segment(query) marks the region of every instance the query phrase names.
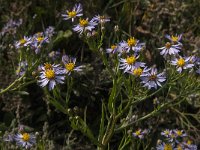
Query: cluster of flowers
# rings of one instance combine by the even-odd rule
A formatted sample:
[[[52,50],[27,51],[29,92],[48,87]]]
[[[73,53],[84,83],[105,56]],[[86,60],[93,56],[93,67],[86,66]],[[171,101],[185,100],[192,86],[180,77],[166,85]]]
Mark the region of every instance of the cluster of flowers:
[[[139,129],[132,133],[132,135],[136,138],[143,139],[148,133],[149,135],[150,130],[146,129],[142,130],[143,129]]]
[[[67,20],[71,19],[73,23],[76,18],[79,18],[79,21],[77,25],[74,25],[73,30],[78,33],[80,34],[87,33],[86,35],[89,35],[95,28],[98,24],[101,24],[102,26],[103,27],[105,23],[110,21],[111,20],[107,17],[98,15],[94,16],[90,21],[88,18],[81,18],[83,15],[82,10],[83,12],[82,5],[80,4],[76,4],[73,8],[72,10],[66,10],[66,13],[64,14],[62,14],[63,20]]]
[[[135,37],[131,37],[126,41],[122,41],[117,44],[112,45],[110,48],[106,49],[107,53],[115,54],[116,52],[118,56],[120,64],[119,65],[119,69],[125,70],[124,71],[124,73],[129,73],[137,77],[140,77],[142,83],[144,87],[146,87],[149,89],[153,88],[157,89],[158,86],[161,86],[161,82],[164,82],[166,79],[165,73],[164,72],[160,73],[158,73],[157,69],[152,67],[153,68],[148,68],[144,62],[142,62],[138,61],[139,57],[140,57],[140,53],[144,47],[145,45],[144,43],[140,43]]]
[[[47,28],[43,34],[43,32],[39,32],[35,34],[34,35],[29,37],[25,36],[20,40],[15,43],[16,50],[17,49],[19,49],[24,47],[26,48],[30,48],[34,50],[37,55],[40,52],[41,48],[45,43],[49,43],[50,38],[53,36],[54,32],[54,27],[51,27],[51,26]]]
[[[38,81],[39,85],[42,87],[47,86],[48,84],[49,90],[50,90],[54,89],[55,85],[59,83],[62,84],[64,83],[65,77],[66,75],[70,75],[72,71],[77,71],[77,72],[81,71],[83,66],[76,66],[76,58],[67,56],[68,55],[64,55],[62,56],[62,60],[64,67],[63,67],[59,64],[54,64],[46,63],[42,66],[39,66],[40,78]]]
[[[36,144],[36,137],[35,135],[31,133],[24,132],[22,133],[18,133],[14,135],[11,135],[11,134],[4,138],[5,143],[6,142],[10,142],[12,143],[16,142],[17,145],[22,147],[26,149],[28,149],[34,145]]]
[[[163,135],[165,139],[165,142],[159,141],[157,146],[157,150],[197,150],[197,146],[191,143],[193,142],[189,140],[185,140],[187,139],[187,134],[182,130],[177,130],[179,129],[171,130],[167,129],[162,132],[161,133],[162,137]]]
[[[9,34],[14,35],[17,31],[17,29],[20,25],[21,27],[22,21],[22,19],[16,20],[18,21],[11,19],[10,19],[1,30],[0,32],[0,36],[4,36],[5,34]]]
[[[164,47],[158,48],[161,50],[160,54],[166,59],[171,63],[169,64],[176,66],[178,72],[180,73],[184,70],[186,69],[190,69],[190,70],[195,68],[196,71],[199,75],[200,73],[200,58],[199,58],[195,56],[184,57],[180,55],[179,54],[183,46],[184,45],[180,42],[182,37],[182,33],[181,35],[171,35],[173,36],[168,35],[164,36],[171,42],[167,42]]]

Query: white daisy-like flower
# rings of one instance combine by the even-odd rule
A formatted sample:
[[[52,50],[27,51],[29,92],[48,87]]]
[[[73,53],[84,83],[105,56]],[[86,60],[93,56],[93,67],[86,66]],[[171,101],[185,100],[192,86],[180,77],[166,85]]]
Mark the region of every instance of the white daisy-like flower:
[[[197,148],[198,150],[197,145],[191,143],[193,142],[190,140],[186,141],[188,142],[183,142],[183,144],[185,148],[184,150],[197,150]]]
[[[151,68],[149,71],[144,74],[143,74],[140,76],[142,81],[141,83],[145,84],[143,86],[148,88],[149,89],[153,88],[157,89],[158,85],[159,86],[161,87],[162,85],[160,84],[166,80],[166,77],[164,72],[163,72],[159,74],[158,73],[156,68]]]
[[[57,83],[63,84],[65,79],[65,75],[64,75],[65,73],[64,68],[60,67],[60,65],[54,65],[54,64],[52,65],[48,63],[45,64],[45,65],[41,67],[40,77],[40,81],[39,79],[38,82],[42,88],[43,87],[47,85],[48,83],[49,85],[49,90],[55,89],[53,88],[55,87]]]
[[[172,45],[171,43],[167,42],[164,47],[158,48],[159,49],[162,51],[159,53],[165,57],[168,55],[175,55],[179,53],[181,49],[181,45],[180,44]]]
[[[82,11],[82,6],[79,2],[79,4],[75,4],[75,5],[72,10],[72,11],[67,10],[66,13],[68,14],[62,14],[63,20],[66,20],[71,19],[72,21],[73,22],[76,17],[78,17],[83,16]]]
[[[177,43],[181,44],[180,41],[182,37],[182,34],[178,35],[177,34],[175,35],[169,35],[167,34],[164,36],[172,42],[175,43]]]
[[[19,134],[15,135],[15,140],[17,144],[17,145],[21,146],[26,149],[28,149],[34,145],[36,144],[36,139],[35,135],[27,133],[17,133]]]
[[[72,71],[74,71],[78,72],[82,71],[83,66],[77,66],[77,68],[75,64],[76,62],[76,58],[67,56],[68,55],[63,55],[62,58],[62,62],[64,63],[65,69],[66,74],[70,75]]]
[[[179,58],[175,58],[175,59],[171,61],[171,64],[176,66],[178,72],[180,73],[184,70],[182,69],[189,69],[193,68],[194,64],[193,65],[190,61],[190,57],[184,57],[186,58],[179,56]]]
[[[118,45],[111,45],[111,47],[106,49],[106,52],[109,53],[116,53],[118,50]]]
[[[139,43],[139,39],[138,41],[136,38],[132,37],[130,38],[126,41],[123,41],[118,44],[124,49],[126,49],[126,52],[129,53],[130,51],[131,50],[135,52],[136,53],[140,52],[142,48],[143,48],[145,44],[143,43]]]
[[[141,67],[145,67],[145,63],[141,62],[137,62],[135,61],[139,58],[139,54],[138,56],[134,55],[130,55],[130,56],[125,57],[127,58],[120,58],[119,62],[120,60],[120,63],[119,68],[124,70],[124,72],[127,72],[136,68]]]
[[[92,18],[93,21],[98,23],[99,24],[105,24],[105,23],[110,21],[110,18],[105,16],[96,15],[96,16]]]
[[[97,23],[92,20],[90,21],[89,22],[87,17],[86,19],[79,19],[79,24],[78,25],[74,25],[76,26],[72,29],[76,32],[82,34],[84,32],[88,31],[92,31],[92,29],[94,29],[97,24]]]
[[[26,47],[31,43],[32,37],[28,37],[24,36],[23,38],[15,43],[15,47],[18,49],[22,47]]]

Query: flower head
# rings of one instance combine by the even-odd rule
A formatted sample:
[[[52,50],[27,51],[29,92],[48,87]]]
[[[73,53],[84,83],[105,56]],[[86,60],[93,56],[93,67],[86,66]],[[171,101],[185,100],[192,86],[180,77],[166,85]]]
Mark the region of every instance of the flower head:
[[[163,72],[159,74],[158,75],[157,70],[156,68],[152,68],[146,73],[141,75],[141,78],[142,82],[140,82],[144,84],[144,87],[147,87],[149,89],[153,88],[157,89],[158,86],[161,86],[161,82],[164,82],[166,80],[166,76],[165,76],[164,72]]]
[[[160,144],[155,148],[158,150],[173,150],[174,146],[173,144],[169,143],[164,143],[164,142]]]
[[[172,65],[176,66],[178,72],[181,73],[183,69],[190,69],[195,65],[190,62],[190,57],[184,57],[186,58],[179,56],[179,58],[176,58],[173,60],[171,62]]]
[[[49,85],[49,90],[52,90],[55,86],[58,83],[62,84],[65,82],[63,82],[65,78],[65,72],[63,68],[58,65],[54,65],[53,63],[53,65],[48,63],[45,63],[44,66],[41,67],[42,71],[40,73],[40,80],[38,81],[41,87],[43,87],[47,85],[48,83]]]
[[[111,45],[111,47],[106,49],[106,52],[109,53],[116,53],[118,50],[118,45]]]
[[[66,20],[71,19],[72,21],[73,22],[76,17],[79,17],[83,15],[82,12],[82,6],[79,2],[79,4],[75,4],[75,5],[71,11],[67,10],[66,13],[67,14],[62,14],[63,20]]]
[[[62,58],[62,62],[64,63],[65,67],[65,72],[69,75],[70,75],[72,71],[78,71],[76,72],[82,71],[82,67],[84,66],[80,66],[76,67],[75,62],[76,64],[76,58],[67,56],[68,55],[63,55]]]
[[[127,72],[136,68],[143,67],[145,67],[145,63],[141,62],[137,62],[136,60],[140,57],[136,55],[129,55],[131,56],[127,56],[126,58],[120,58],[119,62],[120,60],[120,66],[119,64],[120,69],[124,69],[124,72]]]
[[[36,142],[36,138],[33,134],[25,133],[27,132],[23,133],[20,133],[15,136],[15,140],[17,144],[18,145],[24,147],[26,149],[27,149],[33,146]]]
[[[15,43],[15,47],[18,49],[24,47],[28,47],[26,46],[30,45],[32,38],[33,37],[28,37],[24,36],[24,37]]]
[[[175,35],[169,35],[167,34],[164,36],[172,42],[175,43],[177,43],[181,44],[180,41],[182,37],[182,34],[178,35],[177,34]]]
[[[110,21],[110,18],[109,18],[105,16],[102,16],[98,15],[92,18],[93,21],[98,23],[99,24],[105,24],[105,23]]]
[[[136,130],[134,133],[133,131],[133,136],[140,139],[143,139],[145,135],[149,133],[149,130],[145,129],[142,131],[142,129],[140,129]]]
[[[87,17],[86,19],[79,19],[79,24],[74,26],[76,27],[73,28],[74,31],[79,33],[82,34],[84,32],[88,31],[92,31],[92,29],[94,29],[97,24],[97,23],[92,20],[90,21],[89,22]]]
[[[174,45],[168,42],[167,42],[164,47],[158,48],[159,49],[162,51],[159,53],[165,57],[168,55],[175,55],[179,53],[181,48],[181,45],[179,44]]]

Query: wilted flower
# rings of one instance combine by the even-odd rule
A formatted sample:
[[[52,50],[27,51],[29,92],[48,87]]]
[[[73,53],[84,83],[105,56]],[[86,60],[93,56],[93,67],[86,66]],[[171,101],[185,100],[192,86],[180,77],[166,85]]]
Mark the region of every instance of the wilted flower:
[[[181,73],[183,69],[191,69],[194,65],[195,64],[191,64],[190,59],[190,57],[184,57],[186,58],[179,56],[178,60],[176,57],[172,62],[171,60],[171,64],[176,66],[178,72]]]
[[[24,147],[26,149],[30,148],[31,147],[36,144],[36,139],[35,135],[31,134],[24,132],[26,133],[19,133],[15,136],[15,140],[17,144],[18,145]]]
[[[79,24],[74,26],[76,27],[73,28],[74,31],[80,33],[81,34],[86,31],[92,31],[92,29],[94,29],[97,24],[97,23],[92,20],[90,21],[89,22],[87,17],[86,19],[79,19]]]
[[[47,85],[48,83],[49,85],[49,90],[51,90],[55,87],[57,83],[63,84],[65,82],[63,82],[65,78],[65,73],[63,68],[58,65],[54,65],[54,64],[52,65],[48,63],[45,64],[45,65],[40,68],[43,70],[39,73],[41,73],[40,76],[40,80],[38,81],[41,87],[43,87]]]
[[[64,63],[65,67],[65,72],[69,75],[70,75],[72,71],[78,71],[76,72],[82,71],[82,67],[84,66],[80,66],[76,67],[75,62],[76,64],[76,58],[67,56],[68,55],[63,55],[62,58],[62,62]]]
[[[18,67],[16,71],[16,75],[22,76],[26,71],[28,67],[28,65],[26,61],[23,61],[19,63],[18,66]]]
[[[55,28],[51,26],[50,26],[47,28],[46,29],[44,33],[46,38],[47,37],[51,38],[55,32],[55,30],[54,32]]]
[[[99,24],[105,24],[105,23],[110,21],[110,18],[109,18],[105,16],[102,16],[98,15],[92,18],[93,21],[98,23]]]
[[[141,78],[142,82],[140,82],[144,84],[144,87],[147,87],[149,89],[153,88],[157,89],[157,86],[161,86],[161,82],[164,82],[166,80],[166,76],[165,76],[164,72],[163,72],[159,74],[158,75],[157,70],[156,68],[152,68],[146,73],[141,75]]]
[[[79,4],[75,4],[75,5],[72,10],[72,11],[67,10],[67,12],[66,10],[67,14],[62,14],[63,20],[65,20],[72,19],[72,23],[76,17],[79,17],[83,15],[82,12],[82,6],[79,2]]]
[[[180,44],[172,45],[171,43],[167,42],[164,47],[159,48],[157,49],[163,50],[159,53],[165,57],[168,55],[174,55],[178,54],[181,48],[181,45]]]

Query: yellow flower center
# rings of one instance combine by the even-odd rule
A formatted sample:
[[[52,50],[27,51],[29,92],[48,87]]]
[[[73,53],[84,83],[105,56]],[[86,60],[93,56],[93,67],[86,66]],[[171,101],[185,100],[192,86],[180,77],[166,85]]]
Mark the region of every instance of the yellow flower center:
[[[135,56],[131,56],[126,58],[126,62],[130,65],[134,63],[135,63],[136,59]]]
[[[181,58],[177,61],[177,65],[180,67],[183,67],[185,64],[185,60],[182,58]]]
[[[129,48],[131,46],[135,46],[137,42],[137,41],[133,36],[131,39],[130,37],[127,41]]]
[[[166,134],[164,135],[169,135],[169,131],[167,130],[163,132]]]
[[[177,42],[179,38],[177,37],[179,36],[173,36],[172,34],[171,39],[173,42]]]
[[[23,133],[22,136],[23,141],[27,142],[28,141],[30,140],[30,134],[26,133]]]
[[[72,12],[68,12],[68,16],[72,18],[74,18],[76,15],[77,14],[76,11],[70,11]]]
[[[26,42],[26,40],[24,39],[22,39],[18,42],[21,44],[27,43]]]
[[[177,147],[177,150],[183,150],[183,149],[179,144]]]
[[[80,19],[79,22],[80,26],[84,27],[88,25],[88,20],[84,19]]]
[[[191,145],[192,143],[191,139],[190,141],[189,139],[187,142],[188,145]]]
[[[50,79],[54,79],[55,78],[55,74],[54,70],[53,70],[49,69],[51,70],[46,70],[45,73],[46,78]]]
[[[47,63],[44,63],[44,66],[45,70],[52,70],[52,68],[53,68],[51,64]]]
[[[117,46],[116,45],[112,45],[111,48],[113,50],[117,48]]]
[[[172,145],[170,144],[165,144],[164,149],[165,150],[172,150]]]
[[[171,46],[171,43],[167,42],[165,45],[165,46],[168,50]]]
[[[149,78],[149,80],[153,81],[156,80],[157,76],[155,75],[151,75]]]
[[[140,68],[136,68],[135,70],[134,68],[133,74],[137,76],[140,76],[142,74],[143,70]]]
[[[37,38],[38,42],[40,42],[44,40],[44,37],[39,37]]]
[[[183,133],[179,130],[176,132],[178,136],[181,136],[182,134]]]
[[[68,71],[72,71],[74,69],[75,65],[74,63],[69,63],[65,65],[65,66]]]
[[[135,133],[137,136],[141,134],[141,130],[137,130]]]

